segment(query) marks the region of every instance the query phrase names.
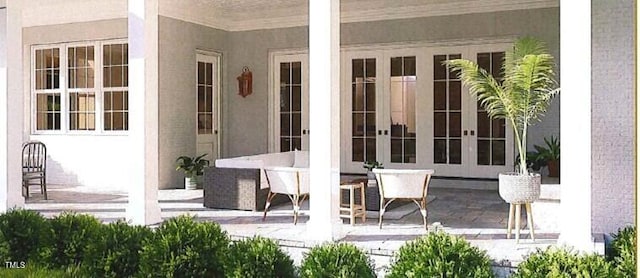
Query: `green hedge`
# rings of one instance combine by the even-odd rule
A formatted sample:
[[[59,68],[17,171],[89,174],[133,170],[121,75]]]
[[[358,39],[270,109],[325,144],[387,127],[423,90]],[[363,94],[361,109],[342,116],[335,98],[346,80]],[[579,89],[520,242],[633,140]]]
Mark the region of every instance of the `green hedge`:
[[[597,278],[620,277],[614,269],[611,263],[607,262],[604,257],[594,254],[580,254],[563,248],[551,247],[544,250],[538,250],[532,253],[522,262],[518,266],[516,273],[512,276],[513,278],[562,277],[586,277]]]
[[[20,209],[12,209],[0,215],[0,256],[4,261],[19,262],[23,262],[36,261],[40,260],[41,251],[45,247],[49,245],[50,233],[49,223],[37,212]]]
[[[366,254],[352,244],[344,243],[330,243],[312,248],[305,256],[301,266],[300,273],[301,277],[340,277],[344,278],[359,277],[365,278],[370,277],[376,277],[373,262]]]
[[[227,263],[228,257],[229,240],[226,234],[217,223],[207,222],[201,223],[194,221],[193,217],[185,216],[181,216],[164,221],[150,239],[145,242],[140,255],[140,272],[145,277],[224,277],[224,268]]]
[[[606,257],[612,262],[617,272],[624,277],[636,277],[636,229],[634,226],[630,226],[623,229],[619,229],[617,233],[613,235],[613,240],[611,244],[611,251]]]
[[[243,240],[231,244],[227,235],[218,224],[209,222],[196,222],[191,216],[181,216],[167,220],[154,231],[142,226],[131,226],[122,221],[103,225],[94,216],[64,213],[50,220],[45,219],[37,212],[19,209],[14,209],[0,215],[0,257],[9,262],[15,262],[20,269],[0,268],[0,277],[296,277],[295,268],[291,259],[274,241],[259,237]],[[493,273],[486,253],[471,245],[462,238],[439,232],[429,234],[404,244],[395,255],[390,266],[388,277],[492,277]],[[615,234],[606,258],[593,254],[581,254],[561,248],[550,248],[532,253],[520,264],[512,277],[636,277],[635,227],[626,227]],[[299,272],[300,277],[376,277],[371,258],[353,245],[345,243],[328,243],[311,249],[304,257]]]
[[[96,277],[130,277],[134,275],[138,272],[140,259],[139,252],[141,252],[143,247],[143,243],[152,237],[153,233],[149,228],[142,226],[131,226],[121,220],[107,225],[102,225],[99,231],[99,237],[95,240],[89,243],[87,254],[84,260],[83,266],[86,272],[92,274]]]
[[[486,277],[493,277],[490,260],[484,251],[470,245],[465,239],[456,236],[452,236],[442,232],[431,233],[416,240],[408,242],[402,246],[396,254],[391,264],[391,268],[388,277],[473,277],[479,278]]]
[[[279,245],[275,241],[256,236],[255,238],[247,239],[235,242],[231,245],[229,253],[230,257],[229,263],[226,272],[226,276],[240,278],[250,277],[257,278],[280,277],[282,278],[295,277],[295,268],[292,260],[286,253],[282,251]]]
[[[53,268],[62,268],[72,266],[79,266],[84,259],[88,249],[89,243],[93,242],[99,239],[100,235],[101,222],[93,216],[85,214],[77,214],[70,212],[65,212],[50,220],[50,230],[51,244],[44,248],[44,252],[43,256],[46,264]]]

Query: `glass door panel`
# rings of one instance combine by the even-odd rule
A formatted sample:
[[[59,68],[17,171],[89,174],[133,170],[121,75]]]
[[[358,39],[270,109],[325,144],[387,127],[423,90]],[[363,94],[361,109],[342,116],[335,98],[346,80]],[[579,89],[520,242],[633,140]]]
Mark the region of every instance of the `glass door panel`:
[[[351,113],[352,140],[351,161],[356,162],[377,161],[376,152],[377,151],[376,142],[376,62],[375,58],[364,58],[360,59],[351,59],[352,72],[351,77],[351,96],[352,104]]]
[[[273,55],[272,62],[270,67],[272,84],[269,101],[269,128],[269,152],[284,152],[296,150],[309,150],[308,133],[309,120],[308,87],[308,55],[305,53],[278,53]]]
[[[416,56],[409,56],[405,57],[391,57],[390,96],[390,162],[395,163],[416,163],[416,63]]]
[[[486,111],[481,106],[480,102],[477,103],[477,165],[506,165],[506,125],[504,119],[490,119]],[[477,54],[477,61],[478,65],[496,78],[500,84],[503,79],[501,67],[504,56],[504,52],[486,52]]]
[[[279,143],[280,151],[283,152],[302,149],[302,137],[303,133],[302,118],[302,64],[299,60],[292,62],[280,62],[280,105],[279,109],[280,125]]]
[[[462,102],[462,89],[461,82],[457,77],[457,73],[448,69],[442,62],[448,60],[461,58],[461,54],[446,54],[433,56],[433,103],[434,107],[433,112],[433,160],[435,164],[462,164],[462,138],[463,134],[462,127],[463,123]]]

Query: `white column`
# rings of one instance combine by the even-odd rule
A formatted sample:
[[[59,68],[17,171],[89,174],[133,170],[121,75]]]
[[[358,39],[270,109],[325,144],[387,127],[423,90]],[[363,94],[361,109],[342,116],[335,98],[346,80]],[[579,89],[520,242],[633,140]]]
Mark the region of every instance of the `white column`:
[[[562,138],[561,159],[561,188],[560,243],[572,246],[578,250],[589,251],[594,250],[591,228],[591,99],[591,7],[590,1],[561,0],[560,29],[561,37],[560,41],[561,95],[561,134]]]
[[[21,207],[25,204],[21,192],[21,149],[24,135],[23,118],[25,101],[23,91],[23,63],[22,30],[22,1],[7,1],[6,8],[0,12],[0,20],[6,20],[0,31],[0,37],[3,41],[0,45],[0,163],[0,213],[12,207]]]
[[[161,220],[157,194],[159,180],[158,169],[158,41],[158,0],[128,0],[128,32],[129,54],[129,132],[132,152],[130,157],[134,162],[128,199],[127,220],[135,224],[147,225],[157,223]]]
[[[309,5],[309,30],[310,92],[309,96],[310,110],[310,216],[307,230],[311,240],[329,241],[338,239],[342,237],[341,230],[342,223],[339,217],[340,115],[340,22],[340,0],[310,0]]]

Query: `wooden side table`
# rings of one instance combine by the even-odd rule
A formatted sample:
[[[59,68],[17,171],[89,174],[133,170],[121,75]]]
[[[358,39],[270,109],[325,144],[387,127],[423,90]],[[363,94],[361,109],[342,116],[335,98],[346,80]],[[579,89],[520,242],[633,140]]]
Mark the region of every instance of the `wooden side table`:
[[[365,193],[365,184],[362,182],[353,183],[355,182],[348,182],[340,185],[340,190],[349,190],[349,203],[344,203],[342,199],[342,193],[340,199],[340,218],[350,218],[350,224],[354,226],[356,217],[361,217],[363,223],[366,222],[366,216]],[[356,205],[355,198],[355,191],[360,189],[360,203]]]

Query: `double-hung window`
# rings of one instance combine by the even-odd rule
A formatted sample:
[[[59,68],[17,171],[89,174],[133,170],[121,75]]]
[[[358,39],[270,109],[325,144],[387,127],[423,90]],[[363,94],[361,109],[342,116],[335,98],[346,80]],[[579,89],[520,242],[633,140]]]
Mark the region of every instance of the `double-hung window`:
[[[32,51],[32,69],[33,123],[33,130],[37,133],[64,133],[68,132],[97,133],[128,130],[128,50],[127,43],[123,41],[101,41],[51,45],[34,47]]]

